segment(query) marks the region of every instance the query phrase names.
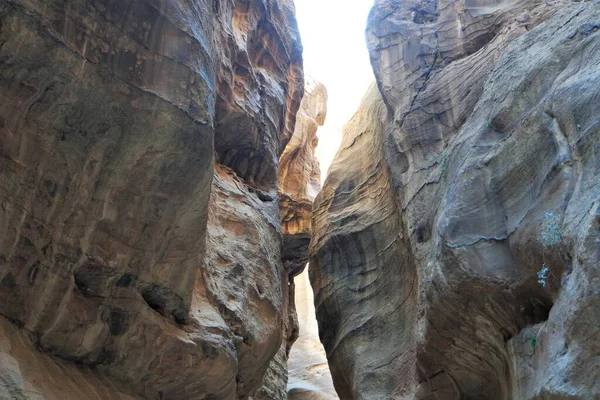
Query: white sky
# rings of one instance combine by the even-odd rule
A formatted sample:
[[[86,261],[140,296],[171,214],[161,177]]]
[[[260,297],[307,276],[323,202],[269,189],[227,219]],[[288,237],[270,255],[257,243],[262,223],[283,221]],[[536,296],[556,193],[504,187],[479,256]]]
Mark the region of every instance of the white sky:
[[[324,84],[328,91],[328,111],[325,125],[318,130],[319,144],[316,153],[321,164],[322,182],[340,144],[342,127],[354,114],[362,97],[374,79],[364,36],[368,14],[375,0],[295,0],[297,17],[304,49],[304,68],[305,74]]]

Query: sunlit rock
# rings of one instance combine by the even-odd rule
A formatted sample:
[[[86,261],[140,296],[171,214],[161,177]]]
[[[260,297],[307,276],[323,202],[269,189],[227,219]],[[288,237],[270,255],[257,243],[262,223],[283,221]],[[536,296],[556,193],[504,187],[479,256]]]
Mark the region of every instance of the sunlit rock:
[[[319,163],[315,156],[315,150],[318,140],[316,135],[318,127],[323,125],[326,116],[327,92],[323,84],[308,79],[304,96],[297,114],[295,130],[280,159],[279,172],[279,207],[283,237],[282,255],[278,258],[283,260],[284,270],[285,294],[284,303],[281,308],[284,320],[281,344],[276,356],[270,364],[263,387],[252,400],[282,399],[287,397],[288,359],[292,346],[298,337],[300,329],[295,306],[295,290],[294,277],[306,267],[311,231],[311,213],[313,200],[320,186],[320,174]]]

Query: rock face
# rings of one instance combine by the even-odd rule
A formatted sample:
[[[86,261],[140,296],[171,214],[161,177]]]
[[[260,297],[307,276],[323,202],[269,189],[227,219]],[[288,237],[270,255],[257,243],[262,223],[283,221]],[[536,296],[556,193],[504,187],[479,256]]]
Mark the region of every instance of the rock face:
[[[280,205],[282,225],[282,229],[284,236],[284,262],[286,269],[291,276],[296,276],[304,269],[308,261],[308,249],[311,232],[312,206],[315,198],[321,187],[320,174],[320,165],[315,155],[315,150],[318,143],[317,129],[324,124],[327,110],[327,92],[324,84],[311,80],[307,80],[305,94],[297,115],[296,129],[288,145],[284,151],[280,159],[279,180],[280,184]]]
[[[279,155],[292,135],[303,90],[301,47],[291,0],[222,1],[192,0],[85,0],[75,1],[0,0],[0,309],[2,329],[0,333],[0,397],[24,399],[140,398],[157,399],[236,399],[271,390],[285,393],[285,376],[271,376],[284,332],[288,329],[289,273],[284,269],[277,177]]]
[[[310,275],[315,292],[318,321],[337,392],[344,399],[592,399],[600,392],[599,362],[600,286],[600,118],[600,7],[597,2],[471,1],[403,1],[377,0],[369,19],[367,39],[377,83],[367,94],[359,111],[345,128],[343,142],[314,208]]]
[[[330,168],[326,182],[315,202],[313,240],[311,244],[311,265],[309,271],[314,293],[320,336],[325,347],[336,390],[341,399],[362,398],[384,398],[393,392],[389,386],[395,384],[401,368],[410,367],[410,354],[400,358],[406,351],[403,342],[411,337],[410,332],[415,322],[412,307],[397,307],[409,301],[416,305],[414,295],[416,282],[412,260],[402,261],[403,254],[410,255],[406,244],[399,235],[401,224],[381,144],[386,110],[377,89],[374,85],[366,96],[359,110],[345,128],[339,152]]]

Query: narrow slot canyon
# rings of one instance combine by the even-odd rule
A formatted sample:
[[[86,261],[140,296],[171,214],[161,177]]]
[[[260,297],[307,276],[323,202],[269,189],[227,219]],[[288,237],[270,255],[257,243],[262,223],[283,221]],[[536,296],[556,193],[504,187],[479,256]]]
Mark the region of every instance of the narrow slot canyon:
[[[288,362],[289,379],[288,384],[288,400],[317,400],[338,399],[332,380],[325,352],[319,339],[317,322],[315,313],[313,292],[309,282],[308,269],[295,278],[295,298],[300,330],[298,339],[292,348]]]
[[[0,400],[600,400],[600,0],[0,0]]]

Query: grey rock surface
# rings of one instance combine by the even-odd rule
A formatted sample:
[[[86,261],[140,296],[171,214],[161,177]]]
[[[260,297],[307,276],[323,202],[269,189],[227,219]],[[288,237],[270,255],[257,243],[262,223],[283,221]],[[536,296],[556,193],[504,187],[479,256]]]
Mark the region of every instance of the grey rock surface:
[[[347,399],[592,399],[600,393],[599,271],[600,141],[600,31],[593,26],[600,20],[600,8],[595,2],[384,1],[377,1],[370,15],[367,37],[377,84],[366,96],[358,112],[345,128],[343,143],[314,207],[311,252],[311,280],[315,291],[319,328],[339,396]],[[549,272],[540,285],[538,275],[546,266]]]

